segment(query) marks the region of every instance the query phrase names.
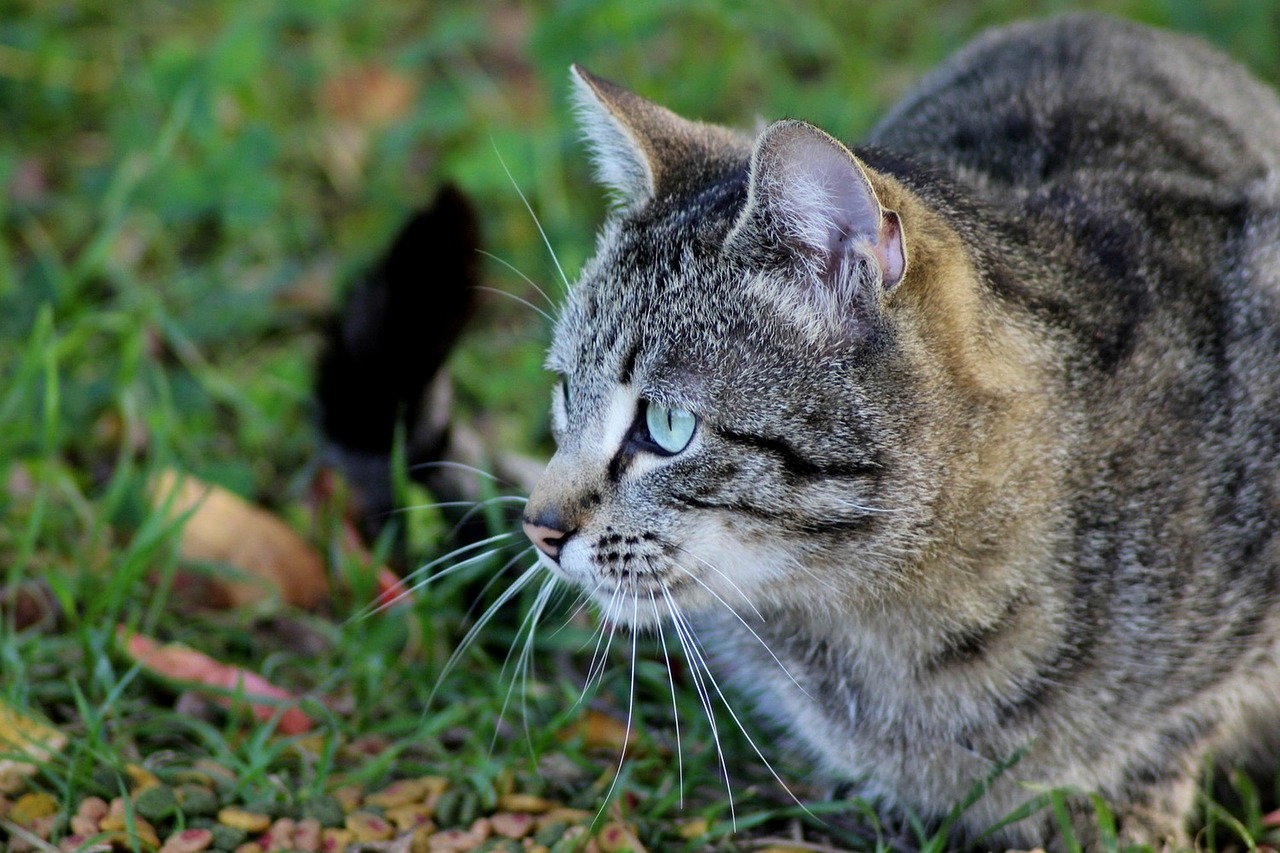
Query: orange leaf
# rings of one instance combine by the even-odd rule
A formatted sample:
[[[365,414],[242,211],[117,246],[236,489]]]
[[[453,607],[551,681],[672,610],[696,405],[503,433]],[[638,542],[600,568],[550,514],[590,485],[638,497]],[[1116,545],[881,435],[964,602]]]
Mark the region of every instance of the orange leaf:
[[[277,517],[226,490],[172,470],[165,470],[151,483],[151,498],[154,506],[166,510],[171,519],[190,513],[183,526],[179,552],[184,559],[227,563],[261,582],[218,578],[218,583],[233,607],[264,599],[271,590],[278,591],[284,602],[306,608],[315,607],[328,597],[329,587],[323,559],[319,552]]]
[[[153,675],[198,690],[202,687],[213,688],[211,698],[222,707],[231,708],[237,696],[246,699],[255,718],[266,722],[276,715],[280,702],[296,702],[298,697],[272,684],[260,675],[243,668],[220,662],[200,652],[178,643],[161,644],[149,637],[139,634],[130,634],[124,626],[117,626],[117,636],[127,654]],[[277,730],[285,735],[299,734],[313,727],[313,721],[297,707],[286,707],[278,718]],[[254,702],[261,699],[274,700],[269,703]]]

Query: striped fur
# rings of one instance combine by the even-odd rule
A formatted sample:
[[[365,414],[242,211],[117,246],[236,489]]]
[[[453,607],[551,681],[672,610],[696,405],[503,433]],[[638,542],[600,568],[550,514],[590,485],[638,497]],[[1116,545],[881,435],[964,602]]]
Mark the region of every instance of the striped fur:
[[[555,417],[559,449],[526,507],[526,518],[566,533],[553,570],[589,589],[614,621],[651,622],[678,607],[714,637],[722,668],[830,774],[930,820],[942,818],[995,765],[1023,749],[1027,753],[961,821],[974,837],[1031,795],[1025,783],[1075,786],[1111,799],[1127,840],[1183,843],[1196,773],[1209,752],[1243,758],[1276,735],[1280,698],[1275,645],[1280,633],[1280,377],[1280,101],[1244,71],[1201,43],[1094,16],[1072,16],[990,32],[927,77],[853,152],[799,121],[774,125],[755,139],[689,122],[580,71],[576,73],[602,173],[623,197],[561,313],[548,362],[568,388]],[[655,452],[644,431],[645,401],[692,411],[700,420],[690,445],[672,456]],[[1039,815],[1001,831],[987,843],[1055,844],[1052,819]]]

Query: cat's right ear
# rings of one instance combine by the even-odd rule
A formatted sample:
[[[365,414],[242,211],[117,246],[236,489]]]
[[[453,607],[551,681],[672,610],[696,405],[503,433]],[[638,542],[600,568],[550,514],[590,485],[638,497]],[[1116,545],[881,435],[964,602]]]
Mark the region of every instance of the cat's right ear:
[[[637,209],[652,199],[677,190],[689,176],[699,174],[706,166],[719,161],[731,163],[744,153],[747,140],[727,128],[691,121],[593,74],[575,63],[571,68],[576,109],[584,136],[590,147],[598,181],[611,191],[615,209],[626,211]]]
[[[865,168],[844,145],[814,126],[798,121],[780,121],[768,127],[757,140],[752,154],[747,203],[728,239],[739,251],[773,253],[780,239],[785,253],[807,270],[811,285],[801,298],[834,319],[872,288],[891,290],[905,275],[907,260],[904,236],[896,213],[883,209]]]

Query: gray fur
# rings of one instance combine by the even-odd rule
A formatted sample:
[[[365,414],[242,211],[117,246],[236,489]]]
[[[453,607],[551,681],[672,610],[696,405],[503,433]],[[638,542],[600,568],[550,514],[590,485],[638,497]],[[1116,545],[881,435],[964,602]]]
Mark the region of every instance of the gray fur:
[[[833,775],[929,819],[940,819],[991,767],[1025,747],[1027,754],[961,822],[975,836],[1031,795],[1030,785],[1072,785],[1111,800],[1127,840],[1186,843],[1184,824],[1203,757],[1212,751],[1242,759],[1276,737],[1280,700],[1275,644],[1280,634],[1280,377],[1280,101],[1242,69],[1198,42],[1094,16],[1074,16],[1001,29],[981,38],[923,80],[853,154],[829,142],[870,180],[871,217],[883,230],[837,246],[796,237],[794,202],[764,191],[773,161],[804,170],[791,134],[768,129],[756,141],[661,116],[634,96],[595,86],[596,123],[640,129],[625,175],[658,174],[604,226],[596,253],[564,306],[548,361],[570,391],[556,402],[557,453],[526,508],[526,518],[567,534],[552,569],[590,589],[612,619],[647,624],[668,616],[671,602],[716,638],[723,673],[748,691]],[[691,445],[670,457],[645,445],[639,400],[687,409],[701,418]],[[1054,844],[1052,818],[1039,814],[988,841]]]

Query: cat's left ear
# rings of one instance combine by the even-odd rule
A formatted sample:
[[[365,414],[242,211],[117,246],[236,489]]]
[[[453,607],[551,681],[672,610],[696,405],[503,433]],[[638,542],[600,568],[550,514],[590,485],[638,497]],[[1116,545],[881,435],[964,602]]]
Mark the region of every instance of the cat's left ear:
[[[758,138],[752,155],[747,203],[729,240],[757,242],[762,235],[781,236],[832,292],[838,293],[865,284],[868,273],[887,291],[901,281],[907,265],[905,242],[897,214],[883,209],[863,166],[844,145],[816,127],[800,121],[780,121],[767,128]]]
[[[583,133],[591,149],[598,180],[613,192],[615,207],[625,211],[636,210],[651,199],[678,192],[685,185],[693,186],[708,174],[738,166],[750,145],[750,139],[724,127],[691,121],[591,73],[576,64],[571,67],[576,106]]]

